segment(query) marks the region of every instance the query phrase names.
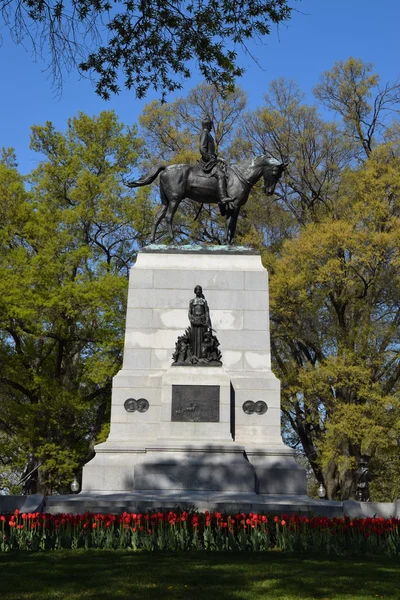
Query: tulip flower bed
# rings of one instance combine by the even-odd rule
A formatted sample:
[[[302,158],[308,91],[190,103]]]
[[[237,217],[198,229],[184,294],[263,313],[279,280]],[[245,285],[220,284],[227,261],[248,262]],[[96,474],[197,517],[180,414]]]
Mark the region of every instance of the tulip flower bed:
[[[400,555],[399,519],[393,518],[340,518],[310,517],[299,515],[268,516],[254,513],[227,515],[221,513],[175,512],[124,513],[120,515],[85,513],[81,515],[36,513],[20,514],[17,509],[13,515],[0,515],[0,550],[4,552],[15,550],[26,551],[39,551],[82,548],[143,550],[148,551],[206,550],[211,551],[274,551],[339,555],[348,554],[373,554]]]

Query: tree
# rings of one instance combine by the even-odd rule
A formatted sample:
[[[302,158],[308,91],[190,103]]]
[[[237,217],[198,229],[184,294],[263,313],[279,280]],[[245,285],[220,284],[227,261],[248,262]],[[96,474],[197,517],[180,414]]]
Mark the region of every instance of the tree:
[[[235,129],[246,105],[247,99],[246,95],[239,87],[223,97],[215,86],[203,83],[198,85],[189,92],[186,98],[180,98],[170,103],[162,103],[158,101],[154,101],[146,105],[139,119],[142,134],[153,163],[163,161],[176,163],[181,162],[196,163],[199,158],[199,137],[202,127],[202,121],[206,116],[213,120],[213,136],[215,140],[217,153],[228,159],[230,155],[230,147]]]
[[[358,462],[363,453],[372,457],[373,476],[382,478],[381,466],[386,455],[399,456],[400,424],[400,400],[399,391],[400,369],[399,335],[400,315],[400,281],[398,273],[400,254],[400,196],[399,159],[393,157],[388,146],[376,148],[363,168],[344,174],[341,188],[339,214],[305,226],[298,237],[284,243],[281,257],[271,264],[271,308],[273,323],[273,353],[283,385],[283,411],[298,437],[319,480],[324,482],[330,498],[354,498]]]
[[[398,461],[398,304],[399,292],[396,275],[398,244],[398,166],[399,146],[398,125],[387,118],[398,107],[397,84],[378,88],[378,78],[368,65],[350,58],[346,63],[336,64],[331,72],[324,74],[316,93],[324,104],[342,115],[343,122],[328,123],[321,118],[316,107],[304,105],[301,93],[293,82],[278,81],[272,83],[262,108],[245,116],[236,144],[237,152],[269,151],[278,158],[287,155],[292,159],[273,202],[259,198],[257,229],[264,245],[263,255],[270,272],[272,351],[275,371],[282,381],[282,397],[285,429],[294,433],[292,441],[302,447],[319,482],[324,482],[329,497],[355,497],[357,464],[363,452],[372,457],[371,466],[374,478],[373,491],[381,500],[391,485],[382,469],[383,464],[396,465]]]
[[[340,126],[322,119],[315,105],[311,106],[303,103],[303,95],[295,82],[282,79],[271,82],[264,106],[246,115],[241,125],[236,143],[237,151],[241,153],[269,153],[277,159],[289,158],[290,164],[275,199],[276,209],[291,226],[286,231],[282,240],[297,234],[300,227],[312,222],[317,222],[324,213],[334,211],[334,207],[341,175],[346,165],[351,164],[354,157],[354,149],[342,132]],[[264,204],[270,203],[270,199],[264,199]]]
[[[20,473],[29,453],[40,463],[36,488],[45,493],[65,489],[74,472],[93,455],[93,444],[103,436],[108,417],[111,391],[111,379],[120,366],[128,268],[134,258],[138,243],[143,243],[151,222],[151,208],[145,196],[134,204],[121,181],[121,176],[135,166],[143,146],[134,129],[124,128],[112,112],[104,112],[94,119],[82,114],[69,121],[66,135],[57,132],[51,123],[33,128],[31,146],[45,157],[30,177],[30,192],[26,191],[16,168],[0,165],[0,183],[2,198],[0,237],[0,393],[2,409],[0,420],[0,454],[12,461]]]
[[[327,107],[342,117],[345,131],[366,157],[370,155],[375,145],[381,142],[383,133],[387,127],[387,117],[391,115],[400,104],[400,82],[386,83],[383,87],[379,86],[379,75],[373,72],[373,65],[351,57],[346,62],[340,61],[336,62],[331,70],[323,73],[320,82],[314,89],[315,96]]]
[[[126,2],[103,0],[92,2],[85,0],[71,0],[66,4],[60,1],[45,4],[39,0],[23,0],[15,2],[0,0],[0,9],[4,21],[16,43],[29,39],[35,53],[41,53],[43,46],[49,49],[53,75],[56,81],[61,81],[63,69],[77,68],[82,73],[93,73],[97,78],[96,92],[105,99],[120,91],[120,73],[128,90],[134,88],[137,98],[145,96],[150,86],[160,92],[163,99],[167,93],[182,88],[181,79],[190,77],[193,62],[197,63],[198,68],[203,77],[223,90],[232,89],[234,80],[245,71],[237,63],[237,47],[247,50],[246,44],[250,38],[265,39],[273,25],[289,19],[292,11],[287,0],[248,0],[238,3],[222,0],[167,2],[130,0]]]

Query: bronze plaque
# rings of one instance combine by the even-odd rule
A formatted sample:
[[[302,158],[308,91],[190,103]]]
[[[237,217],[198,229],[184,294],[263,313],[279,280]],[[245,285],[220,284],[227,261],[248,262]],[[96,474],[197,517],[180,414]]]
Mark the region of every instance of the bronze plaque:
[[[209,385],[172,385],[172,409],[171,422],[219,422],[220,387]]]

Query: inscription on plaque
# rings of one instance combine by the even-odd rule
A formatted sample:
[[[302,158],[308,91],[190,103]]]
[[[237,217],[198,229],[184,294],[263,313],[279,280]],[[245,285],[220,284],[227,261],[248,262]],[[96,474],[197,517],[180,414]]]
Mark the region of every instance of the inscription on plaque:
[[[172,409],[171,422],[219,422],[220,387],[208,385],[172,385]]]

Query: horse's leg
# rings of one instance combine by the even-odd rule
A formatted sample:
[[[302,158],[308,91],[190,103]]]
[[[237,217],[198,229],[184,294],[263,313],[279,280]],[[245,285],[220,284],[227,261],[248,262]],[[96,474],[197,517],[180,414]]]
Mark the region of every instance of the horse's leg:
[[[160,196],[162,203],[162,205],[155,217],[153,222],[151,234],[151,243],[154,243],[157,229],[160,223],[165,216],[167,212],[169,204],[168,199],[166,195],[162,186],[160,184]]]
[[[173,227],[172,229],[173,218],[178,207],[182,199],[175,196],[173,199],[170,199],[166,216],[167,221],[168,225],[169,235],[170,233],[171,240],[174,240]]]
[[[225,229],[224,244],[228,244],[229,243],[229,239],[230,225],[232,217],[232,210],[230,209],[228,209],[226,214]]]
[[[229,217],[226,222],[226,235],[225,242],[231,245],[233,241],[236,229],[240,208],[239,206],[234,205],[232,209],[229,212]]]

